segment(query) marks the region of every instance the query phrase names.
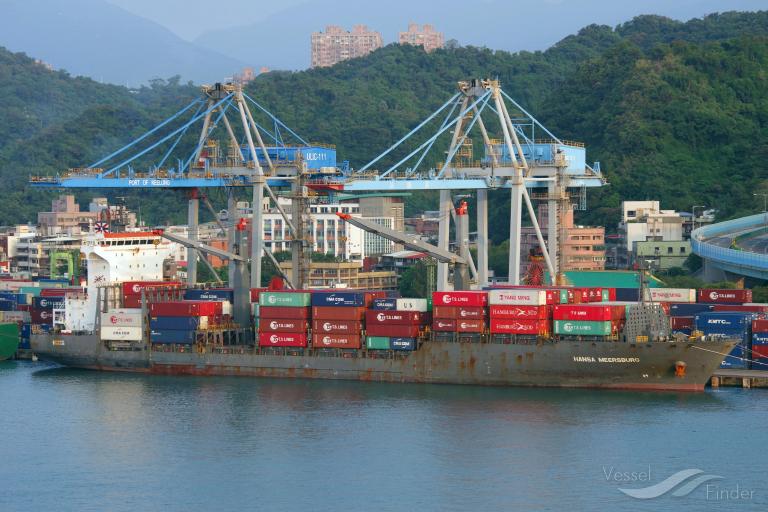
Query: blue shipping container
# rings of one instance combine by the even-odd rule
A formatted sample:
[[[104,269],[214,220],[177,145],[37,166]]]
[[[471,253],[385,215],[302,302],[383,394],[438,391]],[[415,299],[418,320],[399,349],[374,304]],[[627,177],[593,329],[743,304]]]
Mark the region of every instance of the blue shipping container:
[[[392,337],[390,340],[390,349],[395,350],[403,350],[407,351],[416,349],[416,339],[412,338]]]
[[[16,299],[16,294],[11,292],[0,292],[0,299],[5,300],[15,301]]]
[[[30,340],[28,339],[22,339],[19,344],[18,347],[19,349],[30,350],[31,348]]]
[[[744,346],[741,344],[736,345],[729,355],[724,359],[719,368],[733,368],[738,369],[747,368],[747,361],[743,360],[744,356]]]
[[[164,317],[154,317],[150,318],[150,329],[162,331],[163,330],[196,330],[199,326],[200,322],[199,317]]]
[[[16,307],[16,305],[15,301],[12,301],[4,299],[0,299],[0,311],[14,311]]]
[[[311,294],[311,305],[316,307],[337,306],[345,306],[360,307],[365,306],[365,294],[357,292],[330,292],[332,293],[322,292],[320,293],[316,292]]]
[[[20,330],[20,336],[27,339],[30,337],[31,333],[31,324],[26,323],[28,324],[23,324]]]
[[[746,334],[750,332],[752,320],[758,317],[755,313],[729,312],[710,312],[701,314],[694,316],[694,325],[696,329],[702,331],[705,335],[710,334]]]
[[[674,303],[670,305],[670,316],[681,317],[687,317],[711,311],[713,308],[713,304],[689,303]]]
[[[36,309],[46,309],[50,310],[55,309],[64,309],[64,297],[33,297],[33,307]]]
[[[371,309],[376,310],[396,310],[396,298],[379,298],[373,300],[372,304]]]
[[[150,337],[152,343],[165,344],[193,344],[195,341],[195,330],[174,330],[166,329],[164,330],[151,330]]]
[[[640,297],[640,292],[639,288],[616,288],[616,301],[629,302],[635,302],[639,301]]]
[[[16,300],[17,304],[22,305],[28,305],[29,303],[28,298],[29,298],[27,294],[25,293],[18,293],[20,294],[16,294]]]
[[[218,301],[226,301],[233,302],[234,292],[230,289],[190,289],[185,291],[184,296],[184,300]]]
[[[752,338],[752,343],[756,345],[768,345],[768,333],[753,333]]]

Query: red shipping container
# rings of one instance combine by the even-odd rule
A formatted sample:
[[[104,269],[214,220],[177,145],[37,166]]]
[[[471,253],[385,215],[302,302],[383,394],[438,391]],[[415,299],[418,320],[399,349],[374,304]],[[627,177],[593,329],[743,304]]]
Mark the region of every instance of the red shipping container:
[[[768,358],[768,345],[752,345],[752,358]],[[763,366],[759,364],[760,368],[754,368],[764,370],[768,369],[768,366],[763,367]],[[768,362],[767,360],[762,362]]]
[[[436,318],[450,319],[459,318],[466,318],[483,319],[487,314],[487,309],[482,307],[465,307],[443,306],[433,306],[433,317]]]
[[[614,309],[610,306],[587,304],[577,304],[573,305],[555,305],[553,308],[553,320],[580,321],[609,321],[615,319]]]
[[[538,319],[548,319],[550,315],[551,306],[507,305],[495,305],[490,307],[490,315],[491,319],[496,318],[515,318]]]
[[[48,325],[52,325],[53,321],[53,311],[44,309],[32,309],[30,312],[31,319],[31,323],[34,324],[39,325],[43,324]]]
[[[151,316],[213,316],[222,314],[222,303],[211,301],[170,301],[168,302],[154,302],[149,305],[149,309]]]
[[[85,293],[83,289],[79,288],[46,288],[40,290],[40,297],[62,297],[74,294]]]
[[[752,328],[753,332],[764,333],[768,333],[768,319],[756,319],[752,321]]]
[[[369,310],[365,312],[366,325],[370,328],[371,325],[383,324],[386,325],[398,324],[417,325],[426,323],[426,316],[423,312],[409,311],[375,310]]]
[[[484,320],[472,320],[456,319],[456,331],[462,333],[481,333],[485,330],[486,324]]]
[[[434,318],[432,324],[432,330],[436,332],[456,332],[456,319],[450,319]]]
[[[126,308],[141,308],[141,296],[125,296],[123,299],[123,306]]]
[[[716,312],[745,312],[768,313],[768,305],[752,304],[747,305],[733,304],[714,304],[712,310]]]
[[[294,307],[272,306],[259,306],[259,316],[261,317],[275,319],[288,319],[305,320],[310,318],[311,314],[311,307]]]
[[[704,303],[721,303],[740,304],[752,302],[752,290],[744,289],[702,289],[698,291],[697,298],[697,302]]]
[[[142,291],[149,288],[177,288],[181,286],[181,282],[157,281],[127,281],[122,284],[123,290],[123,296],[140,296]]]
[[[314,348],[340,348],[357,349],[361,348],[361,334],[314,334],[312,338],[312,344]]]
[[[587,293],[588,297],[588,302],[602,302],[602,288],[593,287],[591,288],[586,288]]]
[[[267,347],[271,346],[276,347],[306,347],[308,342],[308,336],[304,333],[259,333],[259,346],[263,347]]]
[[[297,319],[272,319],[262,316],[259,320],[259,332],[275,332],[306,333],[309,327],[309,323],[307,320]]]
[[[260,293],[267,290],[267,288],[254,288],[250,289],[250,299],[252,303],[258,303]]]
[[[312,329],[314,334],[320,333],[339,334],[360,334],[363,329],[363,324],[359,321],[347,321],[325,320],[319,320],[315,319],[312,324]]]
[[[345,307],[323,306],[316,306],[311,308],[312,319],[355,321],[359,321],[365,318],[366,311],[366,307]]]
[[[482,307],[486,306],[488,301],[488,296],[486,292],[476,291],[465,291],[461,292],[433,292],[433,306],[459,306]]]
[[[550,331],[550,324],[548,320],[524,318],[491,318],[490,329],[490,333],[507,334],[542,335],[548,335]]]
[[[671,323],[671,327],[673,330],[680,329],[693,329],[694,325],[694,317],[670,317]]]
[[[410,325],[406,324],[375,324],[366,326],[366,334],[370,336],[401,337],[407,337],[414,338],[420,336],[420,326],[417,324]]]

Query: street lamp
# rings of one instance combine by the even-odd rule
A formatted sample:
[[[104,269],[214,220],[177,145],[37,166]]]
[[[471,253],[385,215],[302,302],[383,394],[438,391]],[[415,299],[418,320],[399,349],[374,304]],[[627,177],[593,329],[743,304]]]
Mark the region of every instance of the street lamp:
[[[764,199],[764,206],[763,213],[768,212],[768,193],[753,193],[754,198],[755,197],[762,196]]]
[[[696,226],[696,219],[695,212],[696,208],[702,208],[700,209],[706,208],[706,205],[694,205],[692,208],[692,222],[693,224],[692,228],[692,232],[695,230]]]

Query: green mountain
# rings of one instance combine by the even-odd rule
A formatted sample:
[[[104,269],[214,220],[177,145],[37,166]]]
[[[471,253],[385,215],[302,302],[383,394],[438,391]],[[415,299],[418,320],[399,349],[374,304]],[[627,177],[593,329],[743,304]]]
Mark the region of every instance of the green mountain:
[[[590,210],[580,217],[585,222],[614,226],[620,199],[660,198],[665,207],[687,210],[694,204],[717,205],[725,216],[752,212],[751,191],[768,186],[762,165],[768,152],[766,84],[768,45],[768,12],[719,14],[683,23],[655,16],[642,16],[615,28],[591,25],[544,51],[511,53],[473,47],[448,48],[427,54],[417,47],[390,45],[367,56],[328,68],[296,72],[273,72],[260,76],[248,86],[248,92],[308,140],[337,144],[340,159],[349,159],[354,167],[361,167],[416,125],[452,95],[457,81],[469,77],[499,77],[506,91],[561,138],[585,141],[589,160],[600,161],[611,185],[589,195]],[[22,123],[23,135],[6,136],[0,144],[0,179],[13,185],[9,201],[0,202],[0,224],[34,219],[33,213],[46,206],[48,196],[22,186],[29,173],[51,173],[90,162],[127,142],[188,102],[197,91],[173,81],[135,91],[45,71],[27,58],[0,51],[0,90],[14,97],[13,108],[0,103],[0,120],[19,121],[30,102],[46,120]],[[177,194],[141,195],[142,213],[153,222],[184,217],[171,200]],[[508,231],[507,194],[500,190],[492,196],[491,222],[494,241],[501,242]],[[409,212],[435,205],[435,196],[415,195],[408,202]],[[52,92],[39,99],[35,88],[43,86]],[[11,58],[14,72],[5,72],[5,59]],[[31,86],[14,88],[15,81]]]

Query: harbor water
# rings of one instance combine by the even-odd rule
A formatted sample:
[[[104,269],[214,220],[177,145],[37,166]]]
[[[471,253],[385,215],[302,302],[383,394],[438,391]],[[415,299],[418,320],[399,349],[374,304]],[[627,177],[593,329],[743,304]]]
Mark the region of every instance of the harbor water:
[[[621,510],[678,511],[768,509],[768,455],[764,442],[768,417],[768,390],[729,388],[692,393],[527,389],[237,378],[170,377],[64,369],[44,363],[6,361],[0,364],[0,387],[4,409],[0,423],[6,441],[2,449],[0,510],[157,511],[260,510],[312,511]],[[644,491],[644,499],[629,494]]]

